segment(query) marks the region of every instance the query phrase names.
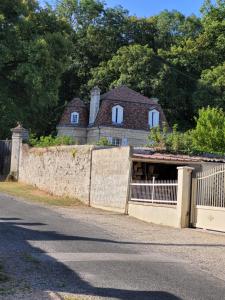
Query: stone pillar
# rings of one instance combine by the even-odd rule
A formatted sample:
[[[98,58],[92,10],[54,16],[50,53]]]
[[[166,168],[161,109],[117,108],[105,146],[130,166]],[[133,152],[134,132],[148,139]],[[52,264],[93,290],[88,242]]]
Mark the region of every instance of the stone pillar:
[[[191,173],[195,169],[187,166],[183,167],[178,167],[178,181],[177,202],[177,227],[180,228],[184,228],[189,227],[190,210],[191,190]]]
[[[20,155],[22,144],[24,134],[25,130],[19,122],[16,128],[11,129],[12,135],[12,147],[11,160],[10,175],[11,179],[18,180],[19,170],[19,165]]]

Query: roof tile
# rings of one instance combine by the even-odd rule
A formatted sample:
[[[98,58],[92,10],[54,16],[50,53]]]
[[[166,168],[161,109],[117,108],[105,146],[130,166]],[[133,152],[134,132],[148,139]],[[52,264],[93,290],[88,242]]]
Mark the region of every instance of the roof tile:
[[[137,102],[147,104],[157,104],[157,102],[153,99],[146,97],[139,93],[131,89],[126,86],[122,86],[115,88],[106,93],[101,96],[101,100],[115,100],[133,102]]]

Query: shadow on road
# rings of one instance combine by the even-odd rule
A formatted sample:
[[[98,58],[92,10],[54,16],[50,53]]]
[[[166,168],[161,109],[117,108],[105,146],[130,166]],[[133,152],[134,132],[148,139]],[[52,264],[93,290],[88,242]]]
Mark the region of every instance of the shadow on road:
[[[50,290],[57,293],[61,292],[79,294],[89,296],[99,296],[105,298],[105,299],[112,298],[124,300],[135,300],[158,299],[162,300],[167,299],[174,300],[181,299],[172,294],[161,291],[135,290],[131,290],[111,288],[102,288],[91,285],[88,281],[83,279],[73,270],[64,264],[47,256],[49,255],[41,249],[33,246],[28,242],[31,241],[59,241],[82,241],[106,243],[133,244],[137,244],[139,243],[125,242],[121,242],[108,239],[104,239],[75,236],[68,236],[52,231],[41,231],[37,229],[34,229],[34,226],[44,226],[44,223],[23,223],[21,219],[11,217],[13,218],[0,218],[0,240],[8,256],[14,265],[16,274],[19,276],[18,281],[22,278],[28,282],[33,289],[44,291]],[[33,254],[31,253],[40,253],[47,258],[42,262],[40,262],[30,259],[29,263],[23,259]],[[10,248],[13,242],[14,246],[14,249]],[[2,250],[1,246],[0,255],[3,256]],[[31,228],[24,228],[21,226],[26,226]]]

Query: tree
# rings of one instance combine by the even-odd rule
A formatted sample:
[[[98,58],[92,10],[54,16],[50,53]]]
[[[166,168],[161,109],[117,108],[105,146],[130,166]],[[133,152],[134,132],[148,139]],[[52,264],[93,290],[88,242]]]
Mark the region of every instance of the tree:
[[[225,5],[224,1],[217,0],[214,6],[210,1],[206,1],[202,9],[203,15],[202,23],[204,29],[201,35],[198,37],[196,45],[194,46],[197,50],[205,58],[200,60],[202,62],[200,66],[201,71],[197,89],[193,96],[193,101],[196,108],[197,109],[203,106],[211,105],[212,106],[218,106],[225,109],[225,61],[224,57],[225,49]]]
[[[218,153],[225,153],[225,114],[223,110],[218,108],[212,108],[209,107],[199,110],[199,115],[196,119],[196,126],[191,132],[192,142],[193,146],[196,150],[201,152]]]
[[[186,17],[181,13],[175,10],[172,11],[164,10],[158,16],[153,17],[156,21],[157,33],[158,31],[157,38],[157,47],[166,50],[170,50],[171,46],[178,45],[184,40],[188,38],[194,38],[198,36],[201,29],[201,23],[200,19],[193,15],[188,17]]]
[[[179,123],[183,127],[190,128],[191,118],[189,117],[193,115],[190,99],[190,88],[194,83],[187,77],[183,73],[181,68],[175,67],[169,61],[160,50],[157,56],[152,49],[147,46],[135,45],[130,45],[119,49],[112,59],[106,62],[101,63],[100,66],[92,70],[92,79],[88,82],[89,89],[97,84],[103,92],[111,88],[122,85],[126,85],[135,90],[149,97],[157,97],[165,112],[168,120],[171,125],[174,123]]]
[[[225,4],[223,0],[216,0],[214,4],[206,0],[202,9],[202,17],[198,18],[193,15],[186,17],[178,11],[164,11],[155,16],[147,18],[137,18],[121,7],[108,8],[102,0],[59,0],[55,11],[49,7],[43,8],[39,7],[36,0],[1,0],[0,5],[0,107],[1,117],[0,121],[1,137],[9,136],[9,128],[15,125],[15,121],[20,120],[39,135],[52,134],[57,123],[60,114],[66,102],[76,95],[88,101],[90,87],[96,84],[100,85],[103,92],[112,87],[124,84],[148,96],[158,97],[170,124],[177,123],[183,129],[191,128],[194,124],[194,117],[200,108],[209,105],[225,108],[224,84],[225,22]]]
[[[73,29],[73,34],[72,39],[73,43],[72,52],[71,63],[62,78],[62,84],[60,90],[60,98],[70,100],[75,94],[85,98],[88,96],[89,92],[86,85],[91,76],[91,69],[96,67],[103,61],[108,61],[119,48],[127,43],[126,35],[128,18],[127,13],[128,12],[121,7],[111,8],[105,8],[103,2],[95,0],[85,0],[81,1],[73,0],[60,0],[58,4],[56,12],[59,16],[65,18],[70,24]]]
[[[65,22],[57,18],[49,8],[43,9],[39,8],[37,2],[33,0],[2,0],[0,4],[0,36],[1,40],[0,71],[0,105],[1,115],[0,126],[2,130],[0,133],[1,139],[9,135],[9,128],[15,126],[16,121],[22,121],[25,127],[31,128],[37,132],[47,131],[51,126],[51,121],[46,117],[46,113],[50,110],[57,104],[58,96],[58,89],[60,82],[60,77],[67,66],[70,46],[69,37],[70,29]]]
[[[116,55],[113,56],[112,59],[107,62],[103,62],[100,66],[92,70],[92,78],[89,82],[89,86],[99,85],[100,88],[104,91],[110,88],[122,85],[126,85],[149,96],[153,96],[155,86],[157,86],[157,73],[159,72],[161,64],[154,58],[154,51],[147,46],[143,46],[136,44],[138,45],[133,45],[122,47],[117,51]]]

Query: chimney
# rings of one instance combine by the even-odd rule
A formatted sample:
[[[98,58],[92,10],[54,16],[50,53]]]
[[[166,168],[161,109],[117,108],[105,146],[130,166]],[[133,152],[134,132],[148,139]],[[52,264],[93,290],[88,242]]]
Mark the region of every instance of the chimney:
[[[94,87],[91,91],[91,95],[90,108],[89,121],[89,125],[95,124],[94,123],[99,109],[100,101],[100,94],[101,90],[97,87]]]

